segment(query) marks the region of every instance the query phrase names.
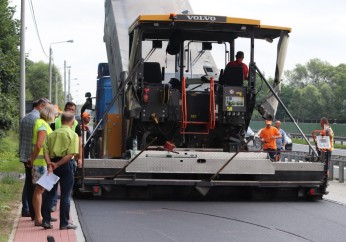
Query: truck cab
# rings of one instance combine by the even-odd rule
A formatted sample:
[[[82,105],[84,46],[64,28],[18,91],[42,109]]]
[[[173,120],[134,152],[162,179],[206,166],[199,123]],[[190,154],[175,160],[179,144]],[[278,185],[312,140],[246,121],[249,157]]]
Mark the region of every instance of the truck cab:
[[[256,102],[256,79],[255,58],[254,54],[256,41],[263,41],[279,38],[283,40],[288,38],[290,28],[262,26],[258,20],[242,19],[218,16],[171,14],[169,15],[159,15],[139,16],[129,29],[130,48],[129,59],[129,73],[131,73],[123,104],[125,124],[127,128],[125,140],[125,149],[131,148],[131,140],[136,138],[139,142],[139,147],[145,147],[151,137],[157,137],[156,145],[163,146],[167,141],[172,143],[179,148],[212,148],[230,152],[239,150],[243,146],[245,132],[249,125]],[[222,60],[222,66],[226,67],[227,63],[234,60],[237,43],[240,39],[245,40],[249,46],[250,52],[246,54],[249,67],[249,79],[244,78],[242,67],[238,66],[223,68],[219,69],[213,60],[217,58]],[[284,49],[285,46],[278,45]]]

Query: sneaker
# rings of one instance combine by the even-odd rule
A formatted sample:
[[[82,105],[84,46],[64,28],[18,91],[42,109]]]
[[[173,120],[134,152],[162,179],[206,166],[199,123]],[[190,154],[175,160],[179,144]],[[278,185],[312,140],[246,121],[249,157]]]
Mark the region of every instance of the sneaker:
[[[79,226],[71,224],[70,224],[66,225],[68,226],[60,227],[60,230],[71,229],[75,229]]]
[[[52,205],[51,212],[55,212],[57,209],[56,205],[54,205],[53,207]]]
[[[53,225],[49,223],[43,223],[42,226],[44,229],[53,229]]]
[[[51,217],[51,222],[56,222],[58,219],[54,217]]]

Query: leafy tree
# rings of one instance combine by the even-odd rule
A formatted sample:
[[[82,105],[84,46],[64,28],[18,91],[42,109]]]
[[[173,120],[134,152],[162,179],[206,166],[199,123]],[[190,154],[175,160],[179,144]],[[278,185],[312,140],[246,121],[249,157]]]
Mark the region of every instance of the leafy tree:
[[[346,64],[341,64],[334,68],[332,76],[332,82],[333,84],[332,89],[335,97],[334,100],[334,104],[332,104],[335,113],[334,116],[335,119],[339,119],[346,120],[346,97],[345,92],[346,94]]]
[[[341,64],[332,69],[334,70],[333,71],[331,75],[332,84],[334,84],[338,86],[343,86],[345,85],[346,75],[346,64]]]
[[[30,64],[27,65],[26,77],[27,85],[26,84],[27,89],[27,93],[31,93],[32,99],[38,99],[42,97],[48,97],[49,83],[49,65],[41,61],[36,63],[29,61]],[[59,107],[63,107],[64,103],[63,102],[63,93],[62,89],[61,76],[56,68],[53,64],[52,89],[52,102],[56,101],[55,100],[55,78],[57,74],[58,80],[58,97]],[[28,98],[27,96],[27,100],[29,100]]]
[[[302,94],[302,89],[296,87],[292,93],[291,100],[288,106],[288,108],[295,119],[300,119],[300,120],[304,119],[304,109],[302,104],[304,103],[303,92]]]
[[[26,87],[30,92],[32,95],[33,99],[37,99],[43,97],[48,97],[48,84],[49,86],[48,79],[49,81],[48,65],[41,61],[36,63],[30,63],[32,64],[27,67],[26,74]]]
[[[321,116],[325,116],[331,119],[346,120],[346,99],[345,95],[346,91],[346,64],[341,64],[335,67],[326,62],[324,62],[318,59],[312,59],[304,65],[298,63],[293,70],[285,71],[285,81],[283,81],[295,89],[291,98],[290,108],[300,110],[292,112],[296,115],[299,115],[300,119],[311,119],[318,120]],[[280,95],[285,95],[285,89]],[[297,89],[301,89],[301,91],[295,90]],[[298,105],[303,106],[298,108]]]
[[[331,118],[338,118],[340,117],[335,117],[336,112],[337,114],[338,108],[335,104],[336,102],[336,95],[334,91],[332,86],[326,83],[325,83],[323,84],[322,84],[320,89],[321,97],[321,103],[322,109],[320,110],[321,116],[328,116]],[[332,115],[332,116],[329,115],[333,114]]]
[[[18,79],[19,73],[19,52],[18,48],[19,44],[19,23],[17,20],[13,20],[13,15],[15,11],[15,8],[9,6],[7,0],[0,0],[0,72],[0,137],[4,134],[4,130],[12,128],[18,124],[18,111],[19,83]]]
[[[297,64],[295,69],[293,70],[289,70],[284,72],[285,78],[286,76],[286,81],[293,87],[303,87],[307,85],[308,81],[308,73],[306,67],[300,64]]]
[[[327,62],[324,62],[318,59],[313,59],[308,62],[306,66],[309,74],[309,82],[319,88],[320,88],[323,83],[327,83],[331,84],[331,76],[333,68],[334,67]]]
[[[301,98],[303,99],[300,105],[303,106],[303,110],[304,110],[303,114],[303,118],[305,119],[314,120],[318,120],[321,118],[322,102],[322,96],[319,90],[315,85],[309,84],[309,85],[302,89]]]
[[[281,86],[281,91],[279,94],[279,96],[286,108],[287,108],[290,106],[293,94],[294,88],[293,86],[287,85],[283,83]],[[276,115],[276,119],[284,121],[290,121],[289,115],[285,112],[284,108],[279,104],[278,107]]]
[[[318,59],[312,59],[305,64],[307,65],[297,64],[294,70],[289,71],[285,71],[285,75],[289,84],[296,87],[304,87],[310,84],[316,85],[314,86],[319,87],[324,83],[331,83],[331,79],[333,72],[333,67],[328,62],[324,62]]]

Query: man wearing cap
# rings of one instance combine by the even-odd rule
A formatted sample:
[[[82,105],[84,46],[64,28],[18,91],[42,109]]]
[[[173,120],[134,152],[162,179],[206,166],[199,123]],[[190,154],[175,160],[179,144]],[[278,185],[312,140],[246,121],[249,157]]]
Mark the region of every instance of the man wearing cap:
[[[265,121],[266,127],[261,130],[259,137],[263,144],[263,150],[267,152],[271,161],[275,161],[275,156],[277,149],[276,143],[276,139],[278,139],[282,138],[282,137],[279,131],[276,127],[271,126],[272,122],[271,120],[267,120]]]
[[[28,166],[28,161],[30,158],[33,150],[32,146],[34,123],[35,125],[36,120],[40,118],[40,112],[50,101],[44,97],[33,102],[33,109],[31,112],[24,116],[20,123],[20,131],[19,150],[20,154],[19,155],[20,161],[24,164],[25,170],[25,180],[22,195],[22,217],[30,217],[33,219],[35,218],[34,207],[33,209],[32,200],[33,192],[32,179],[31,166]]]
[[[242,51],[238,51],[236,54],[236,60],[234,61],[229,62],[226,67],[229,66],[242,66],[244,75],[244,80],[247,80],[248,79],[248,75],[249,71],[248,67],[244,62],[243,64],[244,54]]]

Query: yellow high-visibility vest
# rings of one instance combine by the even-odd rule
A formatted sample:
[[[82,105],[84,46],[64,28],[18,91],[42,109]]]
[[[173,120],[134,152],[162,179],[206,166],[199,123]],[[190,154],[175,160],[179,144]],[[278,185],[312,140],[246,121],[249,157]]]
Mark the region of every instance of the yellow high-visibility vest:
[[[33,131],[33,143],[32,141],[33,147],[33,151],[37,142],[38,136],[38,129],[42,126],[44,125],[46,128],[46,133],[47,131],[46,138],[52,131],[52,130],[48,123],[44,120],[40,118],[36,120]],[[44,157],[43,146],[41,146],[40,150],[36,158],[33,162],[33,165],[40,166],[46,166],[46,163]]]

